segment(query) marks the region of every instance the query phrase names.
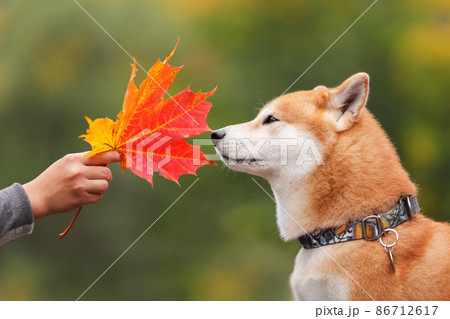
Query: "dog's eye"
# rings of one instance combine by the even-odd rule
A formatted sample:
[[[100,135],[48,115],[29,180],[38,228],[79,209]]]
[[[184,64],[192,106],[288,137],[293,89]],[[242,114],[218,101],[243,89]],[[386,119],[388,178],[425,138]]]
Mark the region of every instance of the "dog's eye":
[[[271,124],[271,123],[279,121],[279,120],[271,115],[270,115],[264,120],[263,124],[265,125],[266,124]]]

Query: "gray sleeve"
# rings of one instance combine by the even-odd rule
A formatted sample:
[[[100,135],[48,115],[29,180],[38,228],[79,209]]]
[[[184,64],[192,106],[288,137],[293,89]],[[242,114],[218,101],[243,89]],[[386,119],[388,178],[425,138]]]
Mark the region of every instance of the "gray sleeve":
[[[0,191],[0,246],[20,236],[32,233],[34,226],[34,220],[33,213],[29,199],[25,191],[21,185],[16,183],[11,186]]]

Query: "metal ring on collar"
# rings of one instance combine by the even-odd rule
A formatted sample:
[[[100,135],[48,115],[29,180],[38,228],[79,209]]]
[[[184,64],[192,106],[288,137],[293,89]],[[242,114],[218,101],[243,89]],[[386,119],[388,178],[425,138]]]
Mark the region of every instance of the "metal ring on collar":
[[[390,231],[394,232],[396,236],[396,240],[391,244],[385,244],[382,239],[382,237],[379,238],[380,242],[380,244],[386,248],[390,248],[396,245],[398,241],[399,237],[398,232],[396,230],[389,228],[387,229],[385,229],[385,234]]]

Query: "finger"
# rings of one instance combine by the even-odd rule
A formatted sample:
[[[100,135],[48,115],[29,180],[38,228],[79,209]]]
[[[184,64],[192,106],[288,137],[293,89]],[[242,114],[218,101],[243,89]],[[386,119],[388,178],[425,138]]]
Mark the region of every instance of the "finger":
[[[82,158],[90,152],[91,151],[83,151],[85,152],[74,153],[74,155],[76,155]]]
[[[98,154],[88,157],[84,157],[83,160],[83,164],[90,166],[101,166],[109,164],[109,163],[118,162],[121,160],[120,154],[118,152],[114,151],[108,151],[110,152],[106,152]]]
[[[64,160],[68,162],[76,162],[83,161],[84,156],[90,152],[82,152],[80,153],[73,153],[65,155],[61,160]]]
[[[109,182],[112,181],[113,176],[110,169],[106,167],[100,166],[86,166],[84,169],[84,174],[87,179],[92,180],[105,180]]]
[[[93,204],[98,202],[102,199],[103,195],[101,194],[95,194],[87,193],[84,199],[83,200],[84,204]]]
[[[86,191],[91,194],[101,194],[105,192],[108,188],[109,184],[106,180],[89,180],[86,187]]]

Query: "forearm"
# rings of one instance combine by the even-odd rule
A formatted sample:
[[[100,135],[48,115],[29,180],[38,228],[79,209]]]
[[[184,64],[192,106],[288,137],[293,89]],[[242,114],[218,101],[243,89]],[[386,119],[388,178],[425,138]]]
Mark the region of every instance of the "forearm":
[[[29,234],[33,231],[34,221],[33,212],[27,195],[24,189],[21,185],[16,183],[11,186],[0,191],[0,245],[1,245],[22,235]]]

